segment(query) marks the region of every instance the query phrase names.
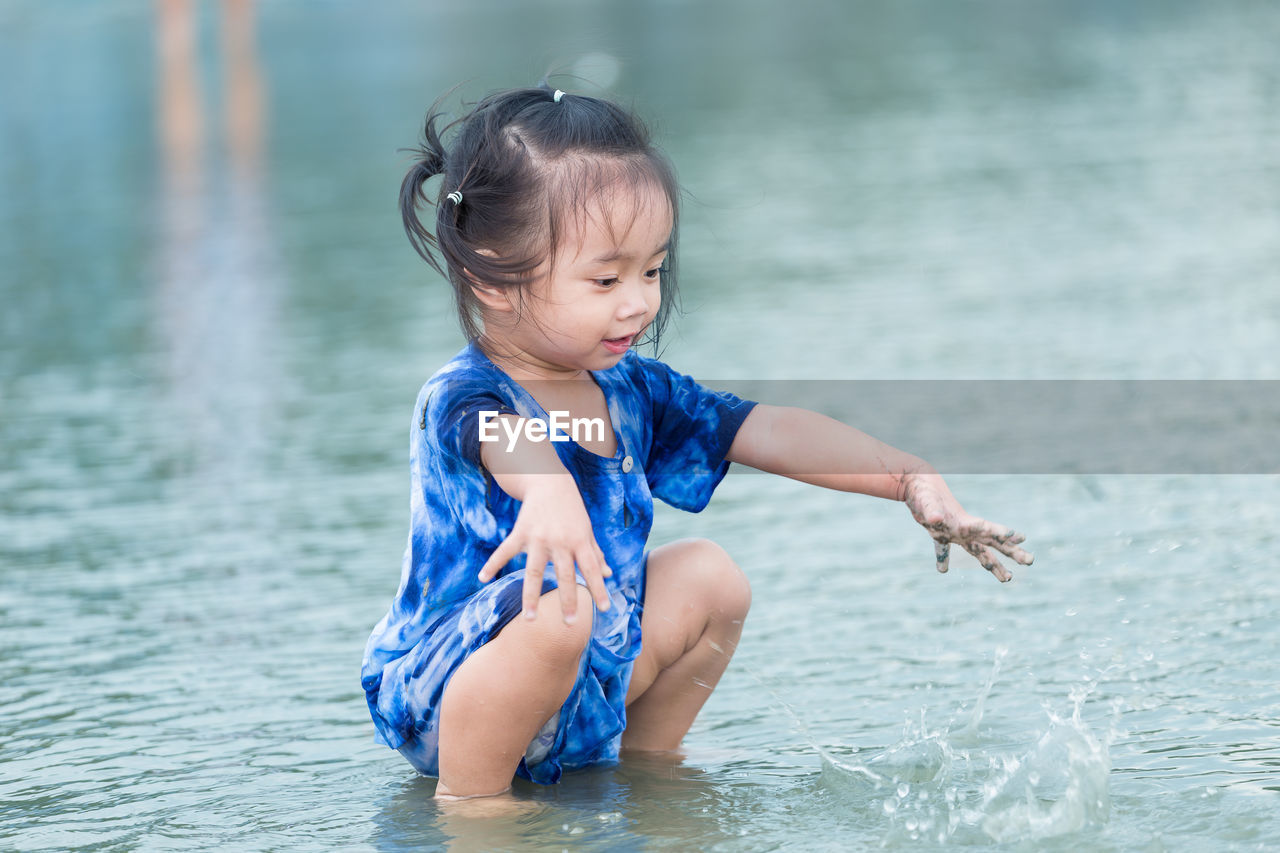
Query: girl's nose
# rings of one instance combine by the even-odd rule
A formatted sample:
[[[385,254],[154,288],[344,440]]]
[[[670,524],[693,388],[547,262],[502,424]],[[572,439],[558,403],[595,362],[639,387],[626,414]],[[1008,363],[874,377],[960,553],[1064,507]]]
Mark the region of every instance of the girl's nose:
[[[658,291],[656,287],[650,288],[651,294],[646,291],[644,284],[636,283],[630,283],[622,288],[622,298],[618,307],[618,314],[621,319],[630,319],[651,312],[656,312],[657,306],[648,304],[657,297]]]

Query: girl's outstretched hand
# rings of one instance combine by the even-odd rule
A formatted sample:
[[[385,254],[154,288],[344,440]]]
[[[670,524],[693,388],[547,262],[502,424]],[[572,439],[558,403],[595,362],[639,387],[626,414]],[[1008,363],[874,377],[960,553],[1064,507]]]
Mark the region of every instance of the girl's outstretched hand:
[[[543,569],[549,561],[553,562],[560,594],[561,610],[566,624],[576,621],[577,600],[575,566],[580,570],[598,610],[609,610],[611,600],[602,579],[612,574],[596,541],[589,516],[573,478],[566,475],[537,475],[524,491],[522,504],[511,532],[498,546],[480,570],[479,580],[487,583],[512,559],[522,552],[527,553],[522,600],[523,616],[531,620],[536,618],[537,605],[542,593]]]
[[[917,522],[926,528],[935,542],[936,565],[939,572],[946,572],[949,567],[950,544],[957,543],[976,558],[980,564],[1002,582],[1008,582],[1014,576],[1001,563],[993,552],[997,551],[1024,565],[1032,565],[1033,555],[1019,546],[1026,539],[1023,535],[1003,526],[968,514],[951,493],[941,475],[930,469],[906,474],[903,479],[903,499]]]

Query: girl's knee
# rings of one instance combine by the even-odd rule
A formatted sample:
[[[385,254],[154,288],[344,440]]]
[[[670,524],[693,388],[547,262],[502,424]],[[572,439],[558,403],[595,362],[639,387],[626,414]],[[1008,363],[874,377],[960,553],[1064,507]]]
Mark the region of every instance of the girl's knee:
[[[707,539],[688,540],[688,567],[692,576],[696,578],[713,614],[736,620],[742,620],[749,610],[752,596],[750,585],[745,575],[729,554],[719,544]]]
[[[586,588],[579,584],[575,584],[576,602],[576,620],[571,624],[565,623],[560,589],[543,594],[539,602],[536,619],[531,622],[523,622],[530,642],[535,645],[538,658],[557,668],[567,665],[576,666],[590,639],[594,615],[592,598]],[[523,616],[516,616],[517,620],[523,621]]]

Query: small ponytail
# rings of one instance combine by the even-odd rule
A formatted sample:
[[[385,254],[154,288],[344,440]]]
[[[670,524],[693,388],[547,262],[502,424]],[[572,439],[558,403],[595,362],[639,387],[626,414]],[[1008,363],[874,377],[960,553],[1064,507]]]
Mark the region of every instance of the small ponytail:
[[[419,205],[430,204],[438,206],[440,201],[428,198],[424,185],[430,179],[445,172],[447,153],[441,141],[436,126],[442,115],[434,107],[426,119],[422,144],[409,150],[416,157],[415,161],[402,182],[399,198],[399,206],[406,234],[416,252],[444,277],[449,275],[437,255],[439,245],[435,236],[427,227],[418,213]]]

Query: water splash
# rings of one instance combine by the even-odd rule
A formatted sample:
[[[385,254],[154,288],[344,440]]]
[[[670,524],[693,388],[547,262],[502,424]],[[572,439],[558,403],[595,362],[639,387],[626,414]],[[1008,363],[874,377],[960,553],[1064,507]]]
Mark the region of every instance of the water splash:
[[[884,843],[912,840],[970,843],[1044,840],[1105,824],[1109,818],[1110,733],[1098,737],[1081,717],[1084,704],[1098,683],[1094,680],[1070,691],[1071,712],[1065,718],[1046,706],[1047,726],[1028,746],[1011,748],[1007,742],[996,742],[980,731],[986,701],[998,677],[1006,650],[998,650],[990,675],[966,719],[931,730],[922,708],[918,720],[907,719],[900,741],[882,750],[841,757],[818,744],[799,715],[756,675],[790,717],[821,758],[823,785],[845,794],[889,826]]]
[[[1050,726],[1027,753],[1004,761],[1000,772],[984,783],[981,829],[998,842],[1052,837],[1103,824],[1108,820],[1110,807],[1109,787],[1110,757],[1106,743],[1095,737],[1081,719],[1082,696],[1068,720],[1049,712]]]
[[[984,687],[978,696],[968,722],[964,728],[953,733],[952,742],[959,745],[962,739],[966,743],[980,743],[980,737],[978,727],[985,712],[985,703],[999,674],[1003,662],[1008,652],[1007,647],[998,647],[995,652],[992,670]]]

